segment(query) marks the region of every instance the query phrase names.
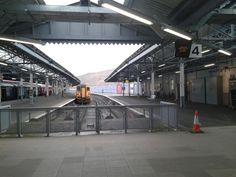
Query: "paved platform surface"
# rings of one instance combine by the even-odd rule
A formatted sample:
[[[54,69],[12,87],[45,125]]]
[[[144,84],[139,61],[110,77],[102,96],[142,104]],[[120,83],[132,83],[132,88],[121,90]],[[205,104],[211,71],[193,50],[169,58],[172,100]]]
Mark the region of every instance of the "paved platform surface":
[[[39,137],[9,138],[0,139],[0,177],[101,177],[236,177],[236,143],[235,139],[236,129],[235,125],[226,127],[213,127],[205,128],[205,134],[193,134],[186,132],[168,132],[146,133],[102,135],[70,136]]]
[[[180,109],[178,105],[178,112],[179,122],[182,126],[187,127],[191,127],[193,123],[193,119],[195,110],[199,110],[199,119],[203,127],[204,126],[223,126],[236,125],[236,111],[226,107],[213,105],[199,104],[187,104],[184,109]],[[142,97],[130,96],[132,97],[124,96],[109,96],[112,98],[126,105],[133,104],[158,104],[161,102],[157,100],[152,100]]]

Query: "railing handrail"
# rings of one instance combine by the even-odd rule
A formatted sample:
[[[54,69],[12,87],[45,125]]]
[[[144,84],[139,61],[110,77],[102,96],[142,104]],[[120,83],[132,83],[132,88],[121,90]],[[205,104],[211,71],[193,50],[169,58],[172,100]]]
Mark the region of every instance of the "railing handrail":
[[[45,132],[49,138],[51,131],[51,121],[54,121],[54,117],[59,118],[59,124],[52,124],[55,129],[55,125],[59,126],[59,131],[64,131],[64,120],[73,120],[72,122],[70,121],[68,126],[70,131],[75,131],[76,135],[82,131],[95,131],[99,134],[101,130],[114,130],[123,129],[126,134],[128,129],[147,129],[150,131],[154,130],[159,122],[161,122],[162,126],[167,126],[169,131],[170,127],[178,128],[178,118],[176,112],[177,104],[134,104],[132,105],[85,105],[77,106],[55,107],[30,107],[12,108],[8,108],[0,109],[0,113],[4,112],[8,112],[15,118],[12,122],[13,129],[17,130],[16,131],[17,137],[21,137],[23,131],[24,133],[24,128],[30,128],[27,133],[40,132]],[[83,122],[83,113],[83,109],[95,109],[89,112],[88,110],[88,116],[92,116],[87,121]],[[39,111],[35,113],[42,113],[39,118],[31,117],[33,111]],[[114,122],[109,122],[109,119],[107,119],[107,115],[112,113],[114,117]],[[93,126],[92,130],[82,127],[82,125],[86,126],[90,125],[92,119]],[[39,123],[34,124],[34,121],[31,123],[30,119],[35,120],[46,120]],[[73,119],[65,119],[68,114],[70,118],[72,112],[73,116]],[[160,108],[160,111],[154,112],[156,109],[154,108]],[[107,113],[106,109],[110,109],[110,112]],[[60,128],[63,119],[63,127]],[[168,116],[162,116],[162,112],[163,113]],[[61,120],[59,116],[63,115],[62,119]],[[119,112],[118,117],[115,113]],[[111,112],[112,108],[114,112]],[[103,113],[103,119],[101,116]],[[117,123],[118,118],[120,120]],[[55,111],[56,114],[52,113]],[[86,115],[86,110],[84,112]],[[122,109],[121,111],[118,109]],[[6,116],[3,118],[7,118]],[[108,124],[108,128],[106,127]]]
[[[48,111],[46,110],[51,110],[55,109],[60,110],[68,110],[75,109],[98,108],[102,109],[109,108],[142,108],[165,107],[175,107],[178,105],[174,104],[163,105],[159,104],[131,104],[129,105],[88,105],[74,106],[56,107],[28,107],[8,108],[4,108],[0,109],[0,113],[2,111],[16,111],[33,110],[31,111],[43,110]]]

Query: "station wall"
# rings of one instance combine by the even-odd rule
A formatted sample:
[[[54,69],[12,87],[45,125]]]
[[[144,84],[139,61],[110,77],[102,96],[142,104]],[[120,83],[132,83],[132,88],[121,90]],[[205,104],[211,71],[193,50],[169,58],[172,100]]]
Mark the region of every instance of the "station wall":
[[[217,68],[211,68],[203,70],[192,72],[188,72],[185,76],[185,92],[186,102],[191,102],[207,104],[221,105],[230,106],[232,101],[231,90],[236,90],[236,63],[233,59],[227,66],[225,63],[221,65]],[[162,76],[164,77],[160,77],[155,76],[155,93],[159,98],[164,99],[168,99],[179,100],[179,74],[174,73],[170,73]],[[142,89],[142,94],[149,97],[151,95],[150,90],[150,80],[146,80],[141,83]]]

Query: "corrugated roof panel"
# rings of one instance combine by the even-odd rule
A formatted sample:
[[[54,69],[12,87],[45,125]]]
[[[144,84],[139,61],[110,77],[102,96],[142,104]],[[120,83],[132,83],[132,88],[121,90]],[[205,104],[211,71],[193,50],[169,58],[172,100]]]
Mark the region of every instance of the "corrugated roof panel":
[[[129,6],[133,9],[137,10],[150,16],[154,16],[160,14],[167,17],[171,12],[171,11],[179,5],[182,1],[183,0],[164,0],[166,1],[160,0],[133,0],[132,3],[130,3],[131,6]],[[128,0],[129,1],[131,2],[132,1]],[[129,4],[129,2],[127,3]]]

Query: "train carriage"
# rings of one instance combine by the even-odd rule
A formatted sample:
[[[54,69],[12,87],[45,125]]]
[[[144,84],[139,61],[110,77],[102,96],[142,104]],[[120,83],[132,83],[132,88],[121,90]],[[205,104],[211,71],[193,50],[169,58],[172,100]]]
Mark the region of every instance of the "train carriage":
[[[75,102],[79,104],[89,104],[91,100],[90,87],[86,86],[88,85],[82,84],[80,86],[79,84],[76,88],[75,101]]]

